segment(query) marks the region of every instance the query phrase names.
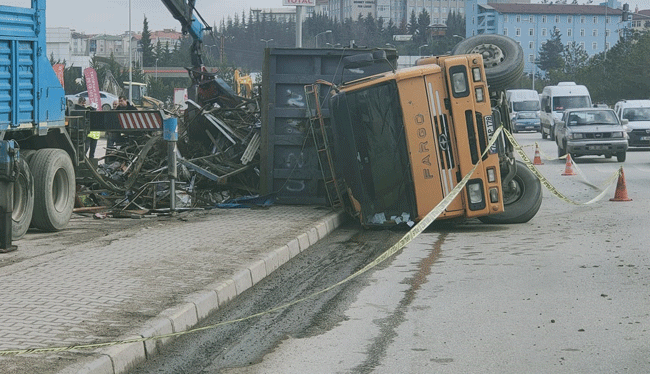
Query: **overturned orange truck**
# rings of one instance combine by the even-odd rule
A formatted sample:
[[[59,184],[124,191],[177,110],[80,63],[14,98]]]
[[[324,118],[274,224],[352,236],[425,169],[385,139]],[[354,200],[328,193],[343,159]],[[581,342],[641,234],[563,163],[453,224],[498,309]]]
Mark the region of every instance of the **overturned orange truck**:
[[[512,130],[505,100],[505,89],[522,75],[523,67],[523,53],[520,46],[510,38],[498,35],[479,35],[465,40],[457,45],[450,56],[421,58],[416,66],[371,76],[348,82],[334,88],[329,104],[334,147],[336,177],[342,180],[347,196],[347,207],[366,227],[382,227],[422,219],[478,164],[477,168],[461,192],[438,218],[440,219],[476,217],[485,223],[523,223],[533,218],[542,203],[541,183],[522,162],[515,160],[513,146],[504,135],[489,148],[489,143],[498,126]],[[351,56],[344,61],[348,69],[363,69],[364,62],[372,61],[370,56]]]

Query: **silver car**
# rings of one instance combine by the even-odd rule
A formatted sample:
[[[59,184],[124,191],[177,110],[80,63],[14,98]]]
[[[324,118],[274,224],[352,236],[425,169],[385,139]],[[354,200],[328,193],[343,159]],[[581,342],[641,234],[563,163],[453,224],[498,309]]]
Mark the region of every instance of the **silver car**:
[[[614,154],[619,162],[625,162],[628,145],[627,135],[621,123],[613,110],[602,108],[583,108],[566,110],[560,122],[556,123],[556,141],[558,148],[558,157],[568,153],[573,157],[589,155],[603,155],[607,158],[611,158]]]

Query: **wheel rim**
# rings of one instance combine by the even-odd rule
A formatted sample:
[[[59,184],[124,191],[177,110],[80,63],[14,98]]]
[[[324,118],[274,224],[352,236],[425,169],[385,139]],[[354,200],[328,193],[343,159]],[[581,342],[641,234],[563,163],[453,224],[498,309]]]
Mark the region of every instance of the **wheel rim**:
[[[68,174],[64,168],[59,168],[56,173],[53,180],[52,197],[53,206],[57,212],[63,212],[65,209],[69,200],[69,191]]]
[[[494,67],[500,64],[505,58],[505,56],[502,49],[495,45],[491,44],[482,44],[475,47],[469,51],[470,54],[475,53],[481,54],[483,57],[485,67]]]
[[[516,175],[509,184],[509,188],[504,189],[503,193],[504,205],[508,205],[517,202],[524,194],[525,190],[524,185],[520,179]]]

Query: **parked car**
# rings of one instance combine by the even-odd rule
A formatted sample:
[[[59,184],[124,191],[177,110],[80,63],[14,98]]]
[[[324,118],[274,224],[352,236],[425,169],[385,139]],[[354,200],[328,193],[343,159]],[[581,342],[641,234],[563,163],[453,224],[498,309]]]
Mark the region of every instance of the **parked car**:
[[[113,102],[118,100],[118,96],[116,96],[108,92],[100,91],[102,110],[111,110]],[[66,95],[66,101],[70,104],[77,104],[80,97],[84,97],[86,99],[86,103],[89,104],[88,93],[87,91],[85,91],[72,95]]]
[[[514,116],[513,121],[513,132],[526,131],[531,131],[540,132],[541,126],[539,112],[535,111],[529,112],[519,112]]]
[[[620,163],[626,160],[626,151],[628,147],[627,135],[623,126],[613,110],[602,108],[582,108],[566,110],[563,115],[562,120],[556,123],[556,141],[558,148],[558,157],[568,153],[573,157],[589,155],[604,155],[607,159],[615,155]]]
[[[629,146],[642,147],[650,147],[650,100],[623,100],[616,103],[614,109],[617,115],[625,127],[628,137]]]

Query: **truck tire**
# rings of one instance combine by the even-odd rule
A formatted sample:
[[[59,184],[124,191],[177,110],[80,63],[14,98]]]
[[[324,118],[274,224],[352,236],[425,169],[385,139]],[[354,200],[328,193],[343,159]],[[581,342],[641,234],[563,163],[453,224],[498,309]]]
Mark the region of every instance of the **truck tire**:
[[[483,55],[486,78],[492,90],[497,91],[507,89],[521,77],[524,67],[524,55],[522,47],[514,40],[506,36],[495,34],[483,34],[470,37],[459,42],[452,50],[452,55],[477,53]]]
[[[515,189],[508,192],[504,191],[504,212],[497,214],[479,217],[480,222],[491,224],[510,224],[523,223],[527,222],[535,216],[541,206],[542,198],[542,187],[540,181],[528,168],[524,163],[517,161],[517,170],[512,182],[516,185]]]
[[[17,178],[14,183],[13,194],[12,227],[12,239],[17,240],[23,237],[29,228],[32,218],[34,203],[34,180],[27,161],[21,156],[18,161],[20,170]]]
[[[32,219],[32,226],[45,231],[57,231],[63,229],[69,221],[74,207],[75,195],[75,175],[73,165],[69,156],[65,151],[58,149],[41,149],[34,153],[29,164],[31,170],[34,177],[34,213]]]

